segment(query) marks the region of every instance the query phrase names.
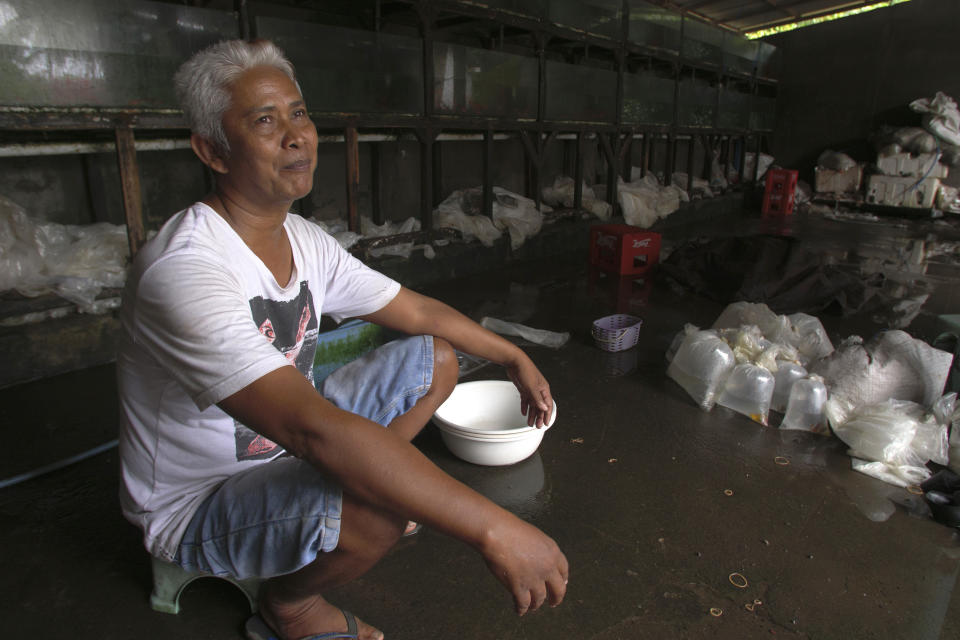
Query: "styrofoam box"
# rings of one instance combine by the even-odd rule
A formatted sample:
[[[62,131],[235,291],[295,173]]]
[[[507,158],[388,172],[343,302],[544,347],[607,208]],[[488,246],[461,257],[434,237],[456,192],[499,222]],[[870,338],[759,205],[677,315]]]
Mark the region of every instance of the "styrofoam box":
[[[918,182],[917,177],[899,177],[879,175],[872,175],[868,178],[866,194],[866,202],[889,206],[920,208],[932,208],[940,185],[940,180],[936,178],[928,178]]]
[[[863,166],[859,164],[844,171],[831,170],[819,166],[815,167],[815,179],[814,190],[818,193],[831,193],[838,194],[859,192],[863,176]]]
[[[881,173],[888,176],[910,176],[919,177],[924,175],[928,178],[946,178],[948,174],[948,167],[936,161],[936,153],[922,154],[914,156],[908,153],[899,153],[884,157],[878,156],[876,164]]]

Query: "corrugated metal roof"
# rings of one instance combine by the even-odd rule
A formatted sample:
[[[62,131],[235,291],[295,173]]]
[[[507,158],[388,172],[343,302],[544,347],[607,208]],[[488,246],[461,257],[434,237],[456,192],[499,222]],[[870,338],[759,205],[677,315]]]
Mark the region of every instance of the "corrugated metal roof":
[[[657,4],[674,9],[737,32],[743,33],[822,16],[845,10],[854,9],[877,4],[879,0],[664,0],[660,1],[652,0]]]

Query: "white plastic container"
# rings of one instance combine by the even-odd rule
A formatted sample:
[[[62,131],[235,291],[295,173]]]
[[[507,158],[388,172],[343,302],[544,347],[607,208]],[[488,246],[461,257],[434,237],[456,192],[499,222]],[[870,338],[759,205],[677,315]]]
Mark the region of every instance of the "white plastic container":
[[[783,429],[804,430],[819,433],[826,433],[827,431],[824,409],[828,396],[828,391],[821,377],[813,375],[794,383],[791,390],[785,415],[779,428]]]
[[[545,433],[555,422],[557,415],[557,407],[555,403],[548,423],[541,428],[526,426],[527,417],[520,411],[520,394],[511,381],[488,380],[460,383],[434,414],[434,422],[440,430],[442,439],[450,451],[463,460],[476,464],[490,466],[510,465],[525,459],[534,453],[543,439]]]
[[[805,368],[797,364],[789,362],[778,362],[778,371],[774,374],[775,386],[770,407],[773,411],[781,413],[786,412],[791,391],[795,383],[800,380],[807,377],[808,373]]]
[[[687,335],[674,356],[667,370],[668,376],[677,382],[697,403],[702,409],[709,411],[714,405],[716,396],[726,377],[735,365],[734,354],[728,345],[715,332],[702,330]]]
[[[727,378],[725,386],[717,399],[717,404],[742,414],[763,425],[767,426],[771,399],[774,391],[775,383],[773,374],[765,368],[747,363],[735,366]]]

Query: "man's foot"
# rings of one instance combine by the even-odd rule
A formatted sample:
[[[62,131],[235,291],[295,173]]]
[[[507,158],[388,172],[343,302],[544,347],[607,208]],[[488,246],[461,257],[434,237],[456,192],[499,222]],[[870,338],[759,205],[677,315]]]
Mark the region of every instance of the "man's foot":
[[[343,611],[318,596],[305,604],[297,605],[274,604],[262,599],[260,605],[260,615],[271,629],[283,640],[296,640],[323,633],[340,632],[347,633],[348,623]],[[384,640],[383,632],[356,618],[358,640]]]

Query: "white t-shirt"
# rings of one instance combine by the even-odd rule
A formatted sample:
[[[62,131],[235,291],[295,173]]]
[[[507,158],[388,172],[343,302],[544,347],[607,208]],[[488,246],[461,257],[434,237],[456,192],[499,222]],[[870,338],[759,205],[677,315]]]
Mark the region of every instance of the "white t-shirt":
[[[290,282],[283,287],[222,217],[200,202],[172,217],[137,256],[127,281],[121,315],[122,331],[117,363],[121,411],[120,446],[122,478],[120,495],[124,516],[143,530],[146,548],[157,557],[172,559],[194,511],[221,481],[238,472],[270,460],[284,452],[280,447],[234,420],[215,404],[281,366],[295,365],[310,381],[321,312],[337,320],[378,311],[397,295],[400,284],[362,264],[316,225],[290,213],[283,224],[293,250],[294,269]]]

